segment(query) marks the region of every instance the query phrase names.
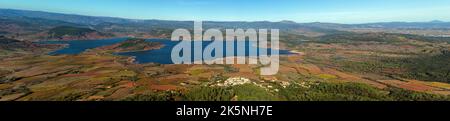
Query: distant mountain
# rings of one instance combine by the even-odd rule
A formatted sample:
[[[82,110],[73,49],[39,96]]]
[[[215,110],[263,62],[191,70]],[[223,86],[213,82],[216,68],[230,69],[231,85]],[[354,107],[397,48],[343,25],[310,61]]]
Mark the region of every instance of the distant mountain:
[[[0,17],[6,17],[10,18],[12,17],[17,18],[21,18],[25,17],[30,18],[38,18],[52,20],[68,22],[77,24],[92,25],[96,25],[98,24],[107,22],[112,23],[127,23],[137,21],[137,20],[126,19],[110,17],[101,17],[87,16],[71,14],[65,14],[55,13],[36,11],[21,10],[5,9],[0,9]]]
[[[90,26],[102,26],[114,24],[123,25],[133,26],[137,26],[145,24],[145,26],[166,28],[167,27],[171,28],[184,27],[192,27],[192,21],[177,21],[155,20],[146,20],[128,19],[112,17],[84,16],[85,15],[67,14],[56,13],[37,11],[19,10],[9,9],[0,9],[0,19],[43,19],[70,23],[75,24]],[[318,27],[330,29],[332,28],[347,28],[351,27],[362,28],[362,27],[369,28],[450,28],[450,22],[445,22],[437,20],[432,21],[428,22],[384,22],[378,23],[356,24],[348,24],[326,23],[321,23],[317,22],[313,23],[297,23],[293,21],[285,20],[278,22],[261,21],[251,22],[222,22],[206,21],[203,26],[210,27],[225,27],[230,28],[236,27],[247,28],[278,28],[282,29],[297,28],[300,26],[305,27]]]
[[[434,21],[430,21],[430,23],[446,23],[444,21],[436,20],[432,20]]]
[[[117,26],[140,27],[165,28],[193,28],[193,21],[180,21],[158,20],[141,20],[129,19],[110,17],[105,17],[89,16],[70,14],[64,14],[47,12],[35,11],[22,10],[6,9],[0,9],[0,18],[4,19],[13,20],[19,20],[23,21],[32,19],[41,19],[56,22],[56,21],[63,22],[92,27],[105,28],[110,27],[113,25]],[[206,28],[268,28],[291,29],[295,29],[300,27],[304,27],[308,28],[308,26],[304,26],[303,24],[299,24],[293,21],[285,20],[279,22],[259,21],[252,22],[238,21],[227,22],[213,21],[204,21],[203,26]]]
[[[100,33],[118,36],[127,36],[145,38],[169,38],[171,33],[175,29],[182,28],[193,29],[193,21],[179,21],[157,20],[138,20],[110,17],[102,17],[55,13],[36,11],[5,9],[0,9],[0,35],[2,35],[23,40],[42,40],[49,39],[48,35],[52,36],[49,38],[62,38],[62,35],[57,31],[53,31],[54,28],[62,26],[80,28],[87,28],[95,31],[100,34]],[[225,22],[217,21],[203,21],[203,29],[215,28],[220,29],[234,29],[239,28],[246,29],[250,28],[259,29],[280,29],[283,34],[289,34],[289,36],[295,36],[316,37],[331,34],[336,34],[348,32],[353,32],[353,29],[377,29],[382,31],[392,29],[450,29],[450,22],[437,21],[425,22],[389,22],[379,23],[355,24],[319,23],[321,22],[309,23],[298,23],[288,20],[284,20],[279,22],[259,21],[252,22],[238,21]],[[79,37],[65,37],[71,39]],[[94,35],[91,37],[102,37],[100,36]],[[423,32],[417,32],[421,34]],[[392,32],[396,33],[400,32]]]
[[[312,23],[304,23],[305,26],[316,27],[328,29],[345,29],[364,28],[369,28],[388,29],[450,29],[450,22],[447,22],[436,20],[428,22],[384,22],[376,23],[356,24],[347,24],[327,23],[322,23],[318,22]]]
[[[355,27],[359,27],[376,28],[393,28],[412,29],[429,29],[446,28],[450,28],[450,22],[446,22],[435,20],[434,21],[426,22],[391,22],[377,23],[359,24],[353,26]]]
[[[281,23],[285,23],[292,24],[296,24],[296,22],[288,20],[283,20],[279,22]]]
[[[4,16],[0,17],[0,31],[2,31],[2,33],[21,33],[25,31],[30,32],[46,30],[56,26],[84,26],[84,25],[72,23],[61,21],[44,19],[40,18],[20,17],[7,17]]]
[[[49,39],[46,37],[42,37],[42,31],[48,31],[53,28],[61,26],[67,26],[83,28],[88,28],[103,33],[113,34],[119,36],[130,36],[135,37],[150,38],[154,37],[159,38],[168,38],[174,29],[182,28],[193,29],[193,21],[179,21],[157,20],[137,20],[109,17],[101,17],[54,13],[35,11],[5,9],[0,9],[0,30],[5,32],[8,36],[18,36],[18,38],[25,40],[29,39],[34,40]],[[251,28],[258,29],[262,28],[267,29],[279,29],[282,31],[289,32],[291,34],[297,34],[305,36],[317,36],[329,33],[338,32],[337,30],[325,28],[321,28],[312,26],[308,26],[304,24],[299,24],[292,21],[271,22],[267,21],[246,22],[240,21],[227,22],[211,21],[203,21],[203,29],[215,28],[222,29],[232,29],[239,28],[246,29]]]

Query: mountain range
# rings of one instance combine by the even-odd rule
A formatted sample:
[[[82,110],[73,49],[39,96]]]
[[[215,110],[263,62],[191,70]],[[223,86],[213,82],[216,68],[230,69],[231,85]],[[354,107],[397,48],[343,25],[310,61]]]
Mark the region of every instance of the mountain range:
[[[148,38],[163,38],[169,36],[173,29],[182,28],[193,28],[193,21],[187,21],[153,20],[143,20],[108,17],[89,16],[70,14],[53,13],[49,12],[23,10],[5,9],[0,9],[0,35],[26,40],[58,39],[51,36],[50,30],[56,27],[66,26],[92,29],[101,33],[105,33],[118,36],[130,36]],[[444,30],[446,31],[450,29],[450,22],[445,22],[436,20],[428,22],[390,22],[378,23],[356,24],[321,23],[320,22],[308,23],[298,23],[286,20],[281,22],[258,21],[251,22],[239,21],[226,22],[210,21],[203,22],[203,28],[217,28],[221,29],[228,28],[256,28],[254,29],[265,28],[269,29],[274,28],[279,29],[287,33],[291,33],[304,36],[310,36],[314,37],[344,31],[353,31],[351,32],[362,30],[367,31],[367,29],[372,30],[392,30],[401,29],[420,30],[419,34],[423,34],[422,30]],[[80,38],[84,38],[89,39],[89,37],[68,37],[73,39]],[[432,31],[433,35],[437,32]],[[397,31],[389,31],[395,33]]]

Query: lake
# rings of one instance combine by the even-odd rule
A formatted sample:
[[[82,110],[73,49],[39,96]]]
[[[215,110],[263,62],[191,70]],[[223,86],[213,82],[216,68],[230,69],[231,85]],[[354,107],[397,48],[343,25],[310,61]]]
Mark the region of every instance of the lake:
[[[57,55],[66,54],[70,55],[77,54],[81,53],[88,49],[91,49],[103,46],[112,45],[126,40],[128,38],[113,38],[115,39],[110,39],[92,40],[81,40],[63,41],[50,41],[38,42],[41,44],[64,44],[68,45],[64,48],[57,50],[53,52],[49,53],[49,55]]]
[[[125,56],[134,56],[137,63],[150,63],[169,64],[173,64],[171,57],[172,52],[172,48],[180,42],[166,40],[168,39],[148,39],[145,41],[152,42],[158,42],[164,44],[164,47],[160,49],[154,50],[143,51],[133,52],[115,53],[115,54]],[[53,52],[49,53],[50,55],[73,54],[78,54],[84,52],[85,50],[99,47],[104,46],[112,45],[126,40],[128,38],[118,38],[114,39],[94,40],[84,40],[62,41],[50,41],[40,42],[43,44],[68,44],[65,48],[60,49]],[[250,55],[248,49],[258,49],[247,41],[246,40],[245,46],[241,46],[244,44],[238,44],[235,42],[235,55],[237,55],[236,48],[246,48],[245,55],[239,55],[242,56],[256,56],[254,55]],[[279,50],[279,55],[293,54],[286,50]],[[203,41],[202,46],[204,48],[209,45],[212,41]],[[267,48],[269,54],[270,56],[270,48]],[[224,49],[224,53],[223,55],[226,55],[226,51]],[[226,49],[225,43],[223,48]],[[213,53],[212,56],[216,56]],[[192,51],[193,49],[195,47],[192,47]]]

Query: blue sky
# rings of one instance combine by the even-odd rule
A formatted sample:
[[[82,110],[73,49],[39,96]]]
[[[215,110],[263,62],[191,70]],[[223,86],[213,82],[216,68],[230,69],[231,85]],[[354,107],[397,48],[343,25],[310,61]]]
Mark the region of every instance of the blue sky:
[[[86,15],[119,17],[137,19],[152,19],[175,20],[202,20],[225,21],[273,21],[290,20],[298,22],[324,22],[347,23],[389,22],[390,21],[426,21],[437,20],[450,21],[450,0],[0,0],[0,8],[4,8],[34,10],[63,13],[79,14]]]

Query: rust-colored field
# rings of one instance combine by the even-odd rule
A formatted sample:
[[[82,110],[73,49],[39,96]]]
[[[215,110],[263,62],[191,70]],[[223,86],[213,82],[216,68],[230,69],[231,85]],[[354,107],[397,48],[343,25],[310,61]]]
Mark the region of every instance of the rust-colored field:
[[[150,87],[149,88],[153,90],[163,91],[172,90],[176,90],[180,88],[180,87],[172,85],[150,85]]]
[[[448,94],[450,91],[450,90],[448,90],[432,86],[429,85],[428,82],[426,82],[415,80],[408,80],[404,81],[396,80],[377,80],[380,82],[386,84],[390,86],[392,86],[409,90],[424,92],[436,93],[443,94]]]

